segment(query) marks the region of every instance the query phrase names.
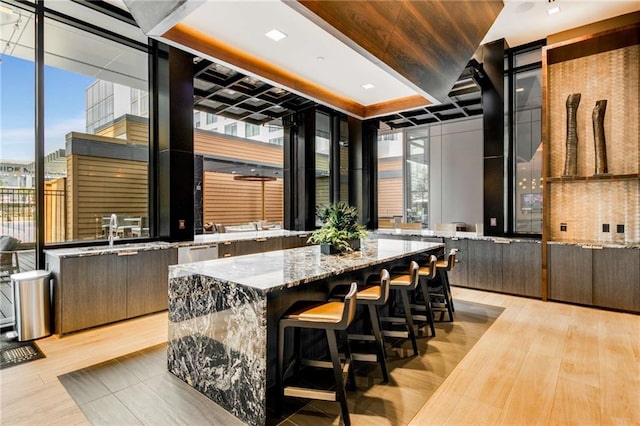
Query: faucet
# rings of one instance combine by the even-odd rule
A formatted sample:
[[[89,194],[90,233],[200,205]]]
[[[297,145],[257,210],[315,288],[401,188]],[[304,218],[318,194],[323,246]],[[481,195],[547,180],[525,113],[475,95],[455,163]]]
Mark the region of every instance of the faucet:
[[[116,238],[117,222],[117,215],[113,213],[110,217],[109,228],[108,238],[109,242],[109,246],[113,247],[115,236]]]

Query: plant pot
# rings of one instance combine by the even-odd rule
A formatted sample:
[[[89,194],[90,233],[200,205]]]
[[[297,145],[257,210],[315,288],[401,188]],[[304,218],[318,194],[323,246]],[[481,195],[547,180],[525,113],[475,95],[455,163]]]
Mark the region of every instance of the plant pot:
[[[320,244],[321,248],[321,253],[326,254],[337,254],[342,253],[336,247],[332,245],[327,243]],[[356,251],[360,250],[361,245],[361,241],[358,237],[358,239],[355,239],[349,240],[349,244],[354,251]]]
[[[334,246],[328,243],[324,243],[320,245],[321,251],[321,253],[326,254],[336,254],[341,253]]]

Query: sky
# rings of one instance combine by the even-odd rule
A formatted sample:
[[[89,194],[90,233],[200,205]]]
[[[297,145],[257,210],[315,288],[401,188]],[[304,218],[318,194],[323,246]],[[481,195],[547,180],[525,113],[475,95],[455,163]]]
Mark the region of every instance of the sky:
[[[35,66],[33,62],[6,55],[3,55],[0,65],[0,161],[34,161],[34,116]],[[45,66],[45,155],[65,146],[65,135],[72,131],[84,132],[86,128],[85,119],[85,91],[95,78]]]

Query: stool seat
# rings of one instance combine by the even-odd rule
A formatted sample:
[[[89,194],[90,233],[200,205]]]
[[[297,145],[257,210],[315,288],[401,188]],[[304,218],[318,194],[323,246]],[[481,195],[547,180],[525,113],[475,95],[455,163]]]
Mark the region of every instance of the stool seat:
[[[444,269],[448,269],[449,265],[448,267],[449,264],[447,260],[438,260],[436,263],[436,268]]]
[[[326,322],[327,323],[336,323],[340,322],[343,316],[344,308],[344,302],[324,302],[323,303],[310,307],[300,307],[300,310],[294,308],[284,317],[288,319],[297,319],[301,321]]]
[[[420,267],[418,272],[420,276],[430,276],[431,274],[431,268],[428,266],[422,266],[424,267]],[[436,264],[436,269],[437,267],[437,262]]]
[[[372,285],[357,292],[357,300],[368,300],[373,301],[381,299],[383,295],[382,293],[382,289],[380,285]]]
[[[410,286],[414,284],[411,275],[407,274],[403,274],[405,275],[400,275],[392,276],[390,280],[390,284],[393,286]]]

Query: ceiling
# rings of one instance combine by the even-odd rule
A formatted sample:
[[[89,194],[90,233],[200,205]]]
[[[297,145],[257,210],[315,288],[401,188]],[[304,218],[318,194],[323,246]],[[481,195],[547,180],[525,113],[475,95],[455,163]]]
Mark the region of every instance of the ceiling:
[[[428,99],[405,79],[399,78],[385,66],[352,43],[345,43],[345,37],[328,30],[326,25],[318,25],[318,19],[310,19],[308,14],[299,13],[300,6],[291,0],[225,1],[182,0],[179,8],[164,20],[162,29],[172,28],[155,37],[277,87],[281,87],[292,93],[301,95],[356,117],[388,116],[392,113],[420,109],[430,104],[433,99]],[[561,13],[548,16],[549,0],[518,1],[504,0],[504,7],[484,37],[483,43],[505,38],[509,46],[513,47],[544,38],[548,35],[623,14],[640,10],[640,2],[607,0],[585,1],[556,0],[553,4],[560,7]],[[277,29],[288,35],[285,39],[275,43],[263,34],[272,29]],[[288,87],[273,76],[282,71],[292,78]],[[191,38],[172,37],[172,30],[186,31]],[[220,51],[220,46],[232,48],[229,54],[213,56]],[[370,107],[387,103],[388,109],[367,111]],[[349,110],[349,102],[361,105],[363,110]],[[325,96],[329,92],[336,100],[330,103]],[[371,82],[375,87],[367,90],[361,86]],[[451,9],[456,7],[455,1],[450,1]],[[124,0],[128,4],[137,0]],[[191,43],[195,37],[199,43]]]
[[[289,99],[309,99],[359,118],[379,117],[392,128],[403,127],[480,114],[480,90],[464,74],[469,72],[468,67],[456,83],[457,72],[447,96],[439,96],[441,103],[390,68],[389,64],[372,55],[375,48],[363,48],[366,42],[354,43],[347,35],[352,29],[345,27],[338,32],[339,25],[332,21],[333,27],[306,8],[317,2],[316,13],[321,14],[325,3],[308,0],[254,0],[236,1],[174,0],[162,2],[166,12],[156,11],[155,15],[164,15],[161,22],[146,31],[150,35],[199,56],[209,63],[223,65],[245,77],[261,81],[264,93],[254,96],[252,90],[243,93],[243,105],[227,101],[223,105],[209,103],[213,111],[236,112],[236,118],[250,117],[248,121],[266,122],[259,108],[266,107],[271,118],[283,116],[269,112],[295,108],[294,104],[284,105],[269,99],[269,105],[260,102],[277,88],[284,89]],[[480,43],[485,43],[504,38],[511,48],[542,39],[549,35],[623,14],[640,10],[640,1],[593,0],[589,1],[569,0],[503,0],[504,6]],[[220,84],[207,93],[196,91],[196,102],[220,96],[228,85]],[[288,36],[277,43],[266,37],[265,33],[275,28]],[[396,7],[400,2],[348,2],[365,8],[381,4]],[[443,3],[456,12],[467,2],[452,0]],[[123,0],[128,5],[148,9],[148,2],[141,0]],[[546,11],[553,6],[560,6],[560,13],[549,15]],[[407,48],[395,47],[400,51],[409,50],[415,43],[405,39]],[[367,22],[362,21],[362,32],[366,33]],[[124,7],[122,0],[108,0]],[[362,88],[367,82],[375,86],[370,89]],[[344,1],[327,4],[347,5]],[[423,28],[431,24],[425,21]]]

